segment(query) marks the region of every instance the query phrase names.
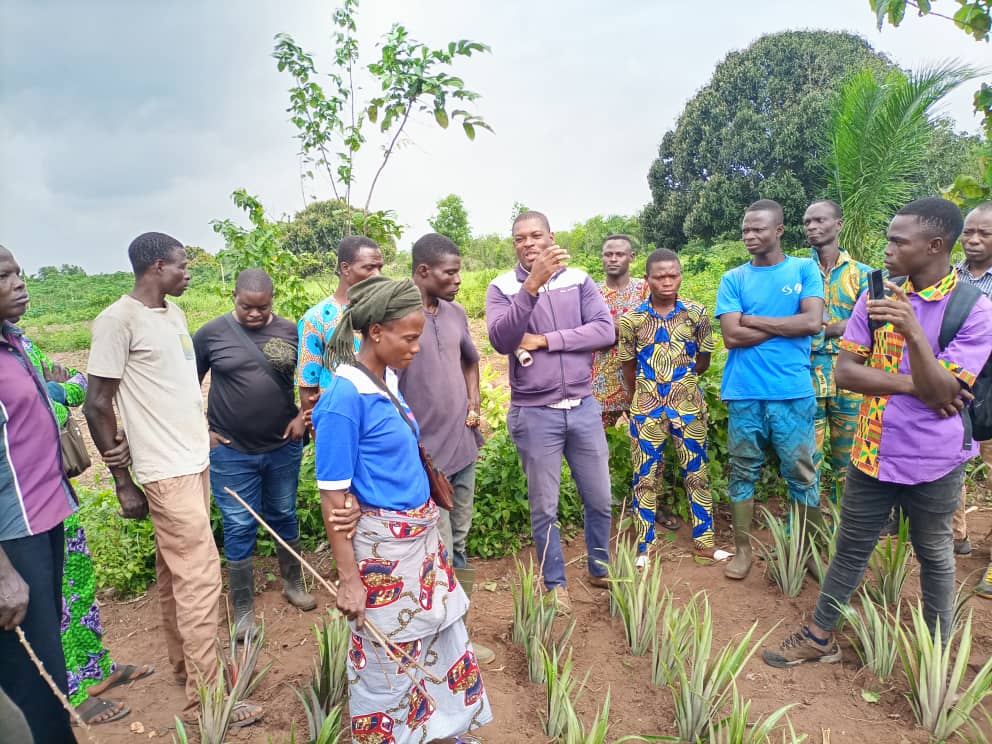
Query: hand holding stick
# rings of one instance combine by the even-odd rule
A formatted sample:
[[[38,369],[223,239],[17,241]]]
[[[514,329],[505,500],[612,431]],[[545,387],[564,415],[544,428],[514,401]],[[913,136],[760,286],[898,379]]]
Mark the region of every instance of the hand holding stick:
[[[363,626],[375,640],[383,646],[388,657],[413,681],[415,685],[420,683],[408,668],[413,665],[435,684],[440,684],[444,681],[434,675],[417,662],[408,658],[370,621],[366,619]],[[225,486],[224,490],[236,500],[267,532],[305,568],[313,575],[314,579],[324,587],[333,597],[337,598],[337,590],[322,576],[267,524],[262,517],[231,488]]]

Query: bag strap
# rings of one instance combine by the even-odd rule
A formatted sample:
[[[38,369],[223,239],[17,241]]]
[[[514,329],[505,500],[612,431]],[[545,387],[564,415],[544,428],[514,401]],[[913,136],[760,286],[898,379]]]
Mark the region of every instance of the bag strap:
[[[356,360],[350,364],[362,372],[381,390],[387,395],[394,405],[403,420],[407,423],[419,444],[419,436],[415,425],[406,412],[399,401],[393,394],[383,380],[375,375],[364,365]]]
[[[246,333],[240,323],[235,320],[231,313],[226,313],[224,317],[232,329],[257,360],[264,371],[277,386],[281,390],[286,392],[285,380],[280,377],[268,359]],[[292,401],[292,385],[288,392],[288,396]]]
[[[970,314],[974,306],[982,295],[981,291],[974,285],[959,280],[950,295],[941,323],[939,335],[939,347],[942,352],[958,333]]]

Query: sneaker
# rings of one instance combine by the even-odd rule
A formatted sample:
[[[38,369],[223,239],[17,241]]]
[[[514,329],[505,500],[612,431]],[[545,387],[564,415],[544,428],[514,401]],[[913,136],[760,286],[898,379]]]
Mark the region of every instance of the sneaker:
[[[557,614],[560,616],[570,615],[572,612],[572,604],[567,590],[564,585],[557,585],[545,595],[557,605]]]
[[[768,665],[779,668],[786,668],[808,662],[835,663],[841,660],[841,652],[835,640],[821,644],[810,632],[807,626],[803,626],[800,630],[787,637],[780,645],[777,652],[768,648],[763,651],[762,658]]]
[[[969,539],[966,537],[962,539],[954,541],[954,554],[964,556],[970,555],[972,551],[972,546]]]
[[[636,570],[641,573],[647,566],[649,562],[649,558],[646,553],[642,553],[637,556],[635,563]]]
[[[975,588],[974,593],[979,597],[986,599],[992,599],[992,563],[990,563],[987,568],[983,578]]]

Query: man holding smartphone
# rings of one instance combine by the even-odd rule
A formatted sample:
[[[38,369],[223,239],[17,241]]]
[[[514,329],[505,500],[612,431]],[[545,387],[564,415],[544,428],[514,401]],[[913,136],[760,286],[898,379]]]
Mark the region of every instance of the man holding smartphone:
[[[513,240],[519,262],[514,269],[495,278],[487,288],[486,317],[490,341],[497,352],[508,355],[511,404],[506,422],[527,476],[532,531],[544,581],[563,614],[572,609],[566,589],[565,565],[557,522],[562,455],[566,458],[583,501],[589,581],[595,586],[606,587],[611,521],[611,494],[608,451],[600,405],[591,392],[592,352],[613,345],[616,336],[608,307],[592,279],[582,270],[568,267],[568,253],[555,243],[546,215],[529,210],[520,214],[513,223]],[[530,353],[533,362],[525,367],[514,354],[520,348]]]
[[[842,656],[833,634],[841,609],[859,585],[891,508],[899,506],[909,515],[911,540],[920,566],[920,581],[925,619],[931,631],[946,641],[952,629],[955,586],[955,567],[951,521],[958,504],[967,461],[979,450],[966,436],[961,410],[972,395],[968,392],[992,351],[992,301],[980,295],[957,332],[941,351],[939,340],[943,318],[960,278],[950,263],[950,252],[962,229],[961,210],[952,202],[938,198],[926,198],[906,204],[892,220],[887,231],[885,267],[891,275],[908,277],[902,286],[887,281],[885,288],[893,294],[877,299],[859,298],[843,338],[836,371],[837,384],[864,394],[847,474],[835,556],[827,570],[811,623],[788,636],[777,648],[764,650],[763,658],[770,666],[787,667],[808,662],[837,662]]]

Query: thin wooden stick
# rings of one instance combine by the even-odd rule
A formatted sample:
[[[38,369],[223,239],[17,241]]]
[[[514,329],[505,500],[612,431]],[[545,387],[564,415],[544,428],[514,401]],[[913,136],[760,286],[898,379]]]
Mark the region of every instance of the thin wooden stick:
[[[248,512],[275,540],[307,569],[314,577],[333,597],[337,598],[337,590],[322,576],[298,553],[270,527],[260,515],[233,490],[228,487],[224,487],[225,491],[237,500]],[[394,651],[395,646],[371,621],[366,618],[363,623],[374,639],[380,643],[384,648],[388,657],[397,664],[401,671],[407,675],[416,686],[421,681],[416,679],[410,670],[409,665],[417,668],[435,684],[440,684],[444,681],[434,675],[413,659],[406,663],[402,662]]]
[[[85,731],[88,739],[95,744],[100,744],[94,736],[91,728],[82,718],[56,684],[47,671],[28,640],[20,625],[16,625],[15,630],[20,643],[38,670],[40,674],[62,705],[81,729]]]

